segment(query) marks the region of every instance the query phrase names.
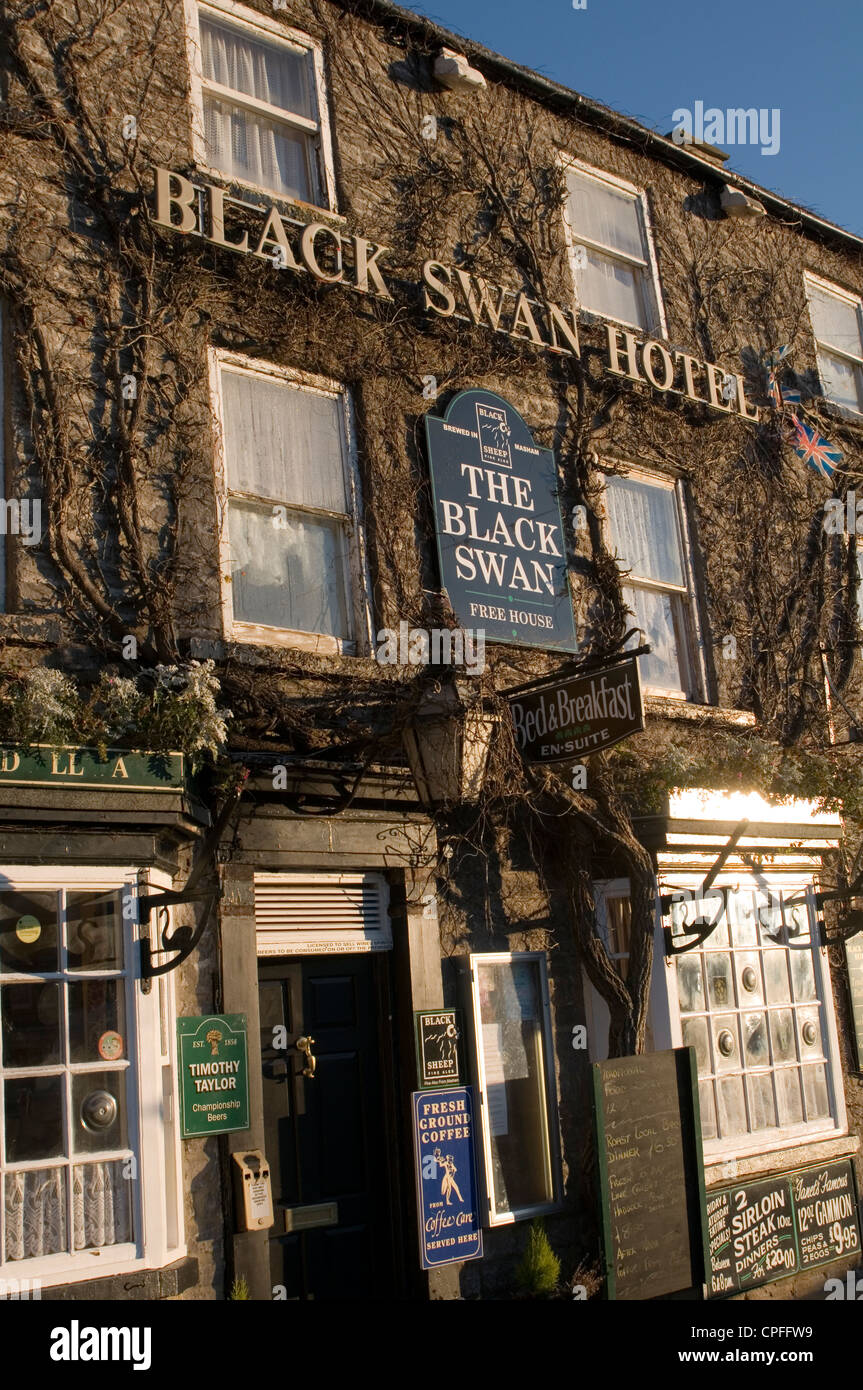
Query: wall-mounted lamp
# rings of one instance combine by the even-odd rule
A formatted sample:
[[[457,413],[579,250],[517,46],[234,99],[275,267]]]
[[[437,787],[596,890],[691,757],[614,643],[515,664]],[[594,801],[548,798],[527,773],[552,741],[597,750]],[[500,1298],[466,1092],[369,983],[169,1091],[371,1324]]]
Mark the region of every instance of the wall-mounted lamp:
[[[426,808],[475,802],[483,785],[493,731],[501,716],[486,709],[468,681],[453,680],[431,689],[424,694],[412,720],[405,728],[402,735],[406,753],[420,799]]]

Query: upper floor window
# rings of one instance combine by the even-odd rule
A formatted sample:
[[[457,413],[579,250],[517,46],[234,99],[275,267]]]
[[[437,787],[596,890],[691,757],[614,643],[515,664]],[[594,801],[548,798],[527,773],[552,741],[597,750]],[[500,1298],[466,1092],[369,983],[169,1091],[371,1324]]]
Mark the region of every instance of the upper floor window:
[[[197,31],[197,42],[193,42],[193,82],[198,108],[194,125],[196,156],[199,162],[229,178],[292,199],[327,208],[333,207],[331,164],[321,52],[307,37],[229,0],[215,0],[213,5],[198,5],[190,23]]]
[[[235,637],[334,652],[353,652],[368,629],[367,587],[360,529],[358,483],[353,462],[350,406],[346,390],[335,383],[225,356],[217,359],[217,392],[222,428],[224,501],[222,546],[226,631]]]
[[[860,297],[807,275],[806,288],[816,349],[817,366],[824,395],[834,403],[859,413],[863,411],[863,316]]]
[[[566,222],[577,299],[580,307],[604,317],[649,332],[664,332],[657,275],[644,196],[638,190],[615,179],[567,161],[565,171],[568,193]]]
[[[693,633],[695,621],[694,602],[677,488],[673,481],[639,474],[606,477],[606,505],[609,540],[622,569],[629,571],[623,587],[624,599],[635,615],[634,620],[653,652],[641,658],[641,677],[646,687],[660,693],[689,697],[697,694]]]

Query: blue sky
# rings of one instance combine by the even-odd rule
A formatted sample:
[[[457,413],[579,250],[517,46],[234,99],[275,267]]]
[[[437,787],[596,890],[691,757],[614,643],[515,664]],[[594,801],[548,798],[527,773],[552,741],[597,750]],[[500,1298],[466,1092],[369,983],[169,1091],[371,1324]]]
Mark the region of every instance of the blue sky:
[[[780,148],[775,155],[762,154],[758,146],[729,145],[729,167],[863,237],[863,184],[860,145],[863,140],[863,7],[860,0],[664,0],[587,0],[587,9],[573,10],[571,0],[429,0],[420,3],[400,3],[518,62],[665,133],[672,128],[672,112],[703,102],[705,107],[780,109]]]

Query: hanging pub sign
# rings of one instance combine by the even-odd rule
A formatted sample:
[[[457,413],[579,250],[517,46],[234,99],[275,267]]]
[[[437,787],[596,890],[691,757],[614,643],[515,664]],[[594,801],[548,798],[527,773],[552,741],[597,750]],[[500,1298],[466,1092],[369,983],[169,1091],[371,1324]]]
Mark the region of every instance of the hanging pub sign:
[[[441,577],[454,611],[465,630],[483,629],[488,640],[574,652],[577,646],[568,578],[555,457],[551,450],[538,447],[521,416],[509,402],[488,391],[467,390],[454,397],[443,417],[425,417]]]
[[[709,1242],[709,1296],[730,1296],[846,1256],[856,1259],[861,1249],[853,1168],[848,1159],[810,1169],[710,1192],[706,1201]]]
[[[456,1009],[416,1011],[415,1019],[418,1071],[419,1083],[422,1088],[459,1084],[461,1079],[459,1040],[461,1035]]]
[[[424,1270],[482,1256],[482,1237],[474,1145],[474,1120],[472,1090],[469,1086],[449,1089],[413,1092],[412,1102],[421,1264]]]
[[[525,760],[532,763],[570,762],[574,758],[603,750],[644,728],[644,714],[637,658],[631,658],[613,666],[510,697],[509,702],[516,744]]]
[[[185,1138],[249,1129],[249,1105],[247,1019],[246,1014],[229,1014],[177,1018],[178,1062],[180,1076],[181,1134]]]

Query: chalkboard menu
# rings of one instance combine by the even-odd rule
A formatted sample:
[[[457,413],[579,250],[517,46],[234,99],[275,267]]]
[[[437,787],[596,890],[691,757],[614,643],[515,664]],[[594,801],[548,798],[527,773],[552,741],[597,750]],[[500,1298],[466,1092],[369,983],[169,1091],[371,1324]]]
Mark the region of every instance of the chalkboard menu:
[[[647,1300],[694,1289],[699,1298],[704,1278],[703,1179],[694,1049],[682,1049],[609,1060],[593,1067],[608,1299]]]
[[[846,1160],[708,1193],[706,1204],[709,1250],[708,1290],[711,1297],[734,1294],[861,1251],[854,1177],[851,1163]]]
[[[854,1029],[857,1065],[858,1072],[863,1071],[863,933],[859,933],[845,941],[845,950],[852,1016]]]

